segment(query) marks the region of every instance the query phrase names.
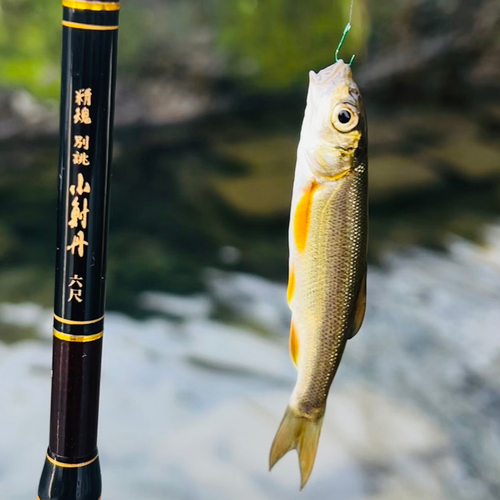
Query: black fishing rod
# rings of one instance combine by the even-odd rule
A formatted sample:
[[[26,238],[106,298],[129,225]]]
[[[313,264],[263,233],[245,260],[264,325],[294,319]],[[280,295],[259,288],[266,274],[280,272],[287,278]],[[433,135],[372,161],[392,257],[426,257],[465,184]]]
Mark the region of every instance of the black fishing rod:
[[[54,306],[52,385],[49,445],[38,491],[38,500],[98,500],[101,496],[101,475],[97,447],[98,414],[104,317],[109,194],[109,170],[111,159],[119,4],[115,1],[87,1],[63,0],[63,29],[60,134],[55,291]]]

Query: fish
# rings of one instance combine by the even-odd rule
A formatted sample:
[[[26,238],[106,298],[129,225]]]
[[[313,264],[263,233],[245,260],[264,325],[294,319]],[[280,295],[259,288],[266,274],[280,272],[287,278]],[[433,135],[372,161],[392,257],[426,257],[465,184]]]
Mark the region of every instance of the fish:
[[[315,460],[329,390],[340,363],[348,340],[355,336],[362,324],[366,307],[367,241],[368,229],[368,149],[367,122],[361,94],[353,78],[350,65],[340,59],[317,73],[310,71],[305,113],[300,134],[292,195],[289,234],[289,275],[287,297],[291,313],[290,338],[290,353],[298,373],[297,380],[284,415],[271,447],[269,463],[270,470],[289,450],[296,449],[298,453],[302,490],[309,479]]]

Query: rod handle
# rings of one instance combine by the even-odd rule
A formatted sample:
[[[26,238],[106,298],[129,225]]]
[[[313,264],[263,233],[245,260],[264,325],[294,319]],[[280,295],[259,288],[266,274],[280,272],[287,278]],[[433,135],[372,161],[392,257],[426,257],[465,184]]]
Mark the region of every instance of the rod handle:
[[[65,464],[54,459],[49,455],[47,455],[45,461],[39,485],[38,494],[38,500],[68,500],[72,499],[85,500],[100,500],[101,496],[102,486],[100,465],[98,456],[94,459],[82,464]]]

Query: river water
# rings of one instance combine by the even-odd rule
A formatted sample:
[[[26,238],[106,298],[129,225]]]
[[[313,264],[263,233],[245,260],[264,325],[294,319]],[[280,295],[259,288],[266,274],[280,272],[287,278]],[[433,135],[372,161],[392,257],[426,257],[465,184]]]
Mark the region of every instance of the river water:
[[[448,110],[408,110],[386,114],[374,111],[371,120],[371,225],[367,315],[362,331],[350,342],[332,390],[315,468],[306,489],[300,495],[297,458],[290,452],[270,474],[267,470],[269,448],[296,378],[287,350],[289,313],[285,302],[287,209],[300,114],[294,109],[264,115],[250,107],[230,116],[221,115],[174,127],[118,130],[113,170],[108,303],[105,332],[99,437],[105,498],[155,500],[277,500],[370,499],[491,500],[500,498],[500,308],[500,226],[498,222],[500,150],[484,132],[484,112],[479,120]],[[47,443],[50,389],[52,280],[57,149],[54,137],[15,138],[0,144],[0,402],[0,493],[3,498],[22,499],[34,497]],[[500,119],[492,107],[487,123]]]

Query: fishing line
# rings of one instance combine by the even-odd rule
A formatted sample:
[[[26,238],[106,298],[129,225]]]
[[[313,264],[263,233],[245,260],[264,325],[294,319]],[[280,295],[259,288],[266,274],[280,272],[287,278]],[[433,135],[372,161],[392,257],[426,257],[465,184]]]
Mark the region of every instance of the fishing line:
[[[350,9],[349,19],[347,24],[345,27],[343,32],[339,43],[337,48],[335,52],[335,61],[338,62],[338,55],[346,37],[352,26],[351,25],[353,9],[354,0],[351,0]],[[350,60],[349,65],[350,66],[354,60],[355,59],[355,55],[353,54]]]

